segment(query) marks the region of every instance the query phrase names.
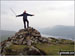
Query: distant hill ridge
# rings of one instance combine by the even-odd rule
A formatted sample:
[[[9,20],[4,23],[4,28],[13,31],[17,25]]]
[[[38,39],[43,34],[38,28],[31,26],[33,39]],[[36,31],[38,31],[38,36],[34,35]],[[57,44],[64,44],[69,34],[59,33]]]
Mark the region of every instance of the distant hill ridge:
[[[0,41],[2,41],[8,38],[9,37],[13,36],[16,32],[14,31],[2,30],[0,30],[0,38],[1,40]]]
[[[58,36],[64,38],[70,39],[74,39],[75,31],[75,26],[69,26],[57,25],[57,26],[52,27],[54,28],[45,28],[40,30],[41,33],[44,34],[54,36]]]

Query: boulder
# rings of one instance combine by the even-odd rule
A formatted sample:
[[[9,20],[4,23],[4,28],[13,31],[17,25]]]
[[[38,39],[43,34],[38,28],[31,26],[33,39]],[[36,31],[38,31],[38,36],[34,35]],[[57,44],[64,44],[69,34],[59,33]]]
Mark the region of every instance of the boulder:
[[[4,47],[8,47],[13,44],[11,43],[13,42],[8,41],[7,41],[5,45],[7,46]]]
[[[8,41],[11,41],[11,39],[12,38],[8,37]]]
[[[25,41],[24,40],[22,44],[25,45],[26,45],[27,42]]]
[[[40,50],[36,48],[33,46],[32,45],[30,49],[29,47],[28,55],[41,55],[41,54]]]

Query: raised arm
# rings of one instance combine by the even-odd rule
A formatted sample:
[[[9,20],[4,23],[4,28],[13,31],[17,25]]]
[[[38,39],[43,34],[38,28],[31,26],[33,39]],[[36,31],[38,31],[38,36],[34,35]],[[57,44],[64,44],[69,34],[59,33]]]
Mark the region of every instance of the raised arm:
[[[23,16],[23,14],[19,14],[21,15],[17,15],[16,17]]]
[[[35,16],[32,14],[28,14],[27,12],[27,16]]]

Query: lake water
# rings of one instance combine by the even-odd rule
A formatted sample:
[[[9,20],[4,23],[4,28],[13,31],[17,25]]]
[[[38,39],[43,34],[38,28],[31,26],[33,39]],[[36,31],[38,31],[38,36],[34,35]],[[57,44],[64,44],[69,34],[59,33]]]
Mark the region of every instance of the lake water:
[[[63,39],[74,40],[75,40],[74,38],[68,37],[70,38],[63,36],[52,36],[52,35],[40,34],[44,37],[51,37]]]

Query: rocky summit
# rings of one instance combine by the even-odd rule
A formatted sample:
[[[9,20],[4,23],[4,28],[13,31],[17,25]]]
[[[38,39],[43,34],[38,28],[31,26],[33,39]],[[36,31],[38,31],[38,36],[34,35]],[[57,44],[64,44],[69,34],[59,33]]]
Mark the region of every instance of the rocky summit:
[[[21,55],[19,54],[24,55],[45,55],[45,53],[39,49],[34,46],[35,44],[42,43],[48,43],[48,39],[41,36],[40,32],[35,29],[30,27],[31,28],[23,29],[22,29],[15,33],[15,35],[11,37],[8,37],[8,39],[2,42],[1,43],[1,54],[8,55]],[[16,48],[16,49],[15,50],[15,48]]]
[[[18,30],[20,31],[16,33],[15,36],[12,37],[7,40],[10,41],[14,44],[21,45],[33,45],[31,44],[36,43],[40,40],[38,39],[41,38],[40,32],[39,32],[36,30],[32,28],[26,28],[28,29],[24,29]]]
[[[63,50],[67,50],[65,51],[71,50],[69,51],[74,51],[74,41],[70,40],[62,39],[59,38],[59,39],[52,37],[42,37],[39,31],[31,27],[30,27],[26,29],[22,29],[15,33],[15,35],[11,37],[8,37],[8,39],[1,42],[0,45],[0,52],[1,50],[0,55],[6,55],[4,56],[10,55],[8,56],[14,55],[12,56],[16,55],[20,56],[33,55],[31,56],[36,55],[41,55],[39,56],[48,55],[58,55],[60,50],[62,51]]]

